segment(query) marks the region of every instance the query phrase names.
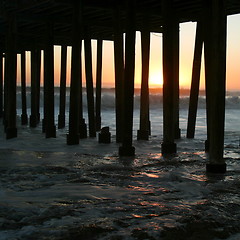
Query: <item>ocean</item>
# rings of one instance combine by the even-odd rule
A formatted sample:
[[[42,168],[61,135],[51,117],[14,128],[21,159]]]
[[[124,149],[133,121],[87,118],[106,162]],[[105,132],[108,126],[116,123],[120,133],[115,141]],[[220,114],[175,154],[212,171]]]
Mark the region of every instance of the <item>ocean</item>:
[[[136,135],[139,128],[139,90],[135,94],[135,101],[133,136],[133,144],[136,149],[136,157],[119,157],[115,132],[114,89],[103,89],[102,96],[102,126],[109,126],[111,134],[111,144],[98,144],[98,137],[94,138],[81,139],[79,145],[67,146],[66,141],[67,126],[63,129],[57,129],[56,138],[46,139],[42,131],[41,123],[36,129],[20,125],[21,105],[20,101],[21,97],[19,90],[17,95],[18,137],[6,141],[3,124],[0,128],[0,240],[72,240],[77,239],[92,240],[96,239],[103,240],[111,239],[116,240],[153,239],[174,240],[217,240],[222,239],[235,240],[240,239],[240,193],[240,92],[227,92],[226,101],[225,148],[224,155],[227,165],[227,174],[206,174],[205,168],[208,157],[204,150],[204,143],[206,139],[206,114],[204,93],[200,92],[195,139],[186,139],[189,94],[188,90],[181,90],[180,105],[180,117],[181,139],[177,140],[177,154],[162,156],[161,151],[163,118],[162,113],[162,94],[157,90],[151,90],[150,95],[150,107],[151,135],[149,141],[137,141]],[[59,88],[55,90],[55,114],[57,123],[59,96]],[[84,116],[87,122],[86,99],[86,94],[83,93]],[[29,88],[27,94],[29,108],[30,94]],[[68,110],[65,117],[68,121]],[[41,103],[41,117],[43,111]],[[69,96],[69,91],[67,95],[67,103]]]

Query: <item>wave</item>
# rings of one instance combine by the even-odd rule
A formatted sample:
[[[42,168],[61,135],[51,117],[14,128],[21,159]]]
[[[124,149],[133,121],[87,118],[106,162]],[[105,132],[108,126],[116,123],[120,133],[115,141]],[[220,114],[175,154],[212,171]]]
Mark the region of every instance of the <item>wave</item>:
[[[115,96],[114,89],[103,89],[102,92],[101,102],[101,106],[103,110],[111,110],[115,108]],[[240,109],[240,93],[236,92],[228,92],[226,98],[226,109]],[[157,91],[152,91],[149,96],[150,108],[155,109],[162,108],[163,98],[161,93],[157,93]],[[185,94],[180,96],[179,103],[180,109],[188,109],[189,105],[189,96]],[[198,101],[198,109],[202,109],[206,108],[206,99],[204,95],[200,93]],[[140,91],[136,91],[134,98],[134,107],[139,110],[140,104]],[[27,98],[27,107],[30,108],[31,104],[31,92],[28,87],[26,94]],[[59,105],[59,88],[56,88],[55,93],[55,103],[56,109]],[[21,93],[18,89],[17,94],[17,109],[21,109]],[[86,109],[87,107],[87,102],[86,91],[83,91],[83,108]],[[69,88],[66,93],[66,108],[70,107],[69,106]],[[40,97],[40,107],[43,107],[43,102],[44,96],[41,90]]]

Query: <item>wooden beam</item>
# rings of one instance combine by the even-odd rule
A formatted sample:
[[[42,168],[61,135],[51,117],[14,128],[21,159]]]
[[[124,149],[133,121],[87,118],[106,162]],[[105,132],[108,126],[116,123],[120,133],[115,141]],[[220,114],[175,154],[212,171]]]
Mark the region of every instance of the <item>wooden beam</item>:
[[[198,20],[197,24],[195,40],[195,46],[193,63],[192,72],[192,78],[190,95],[189,104],[188,118],[187,133],[187,138],[194,138],[195,134],[195,130],[197,111],[198,106],[199,86],[200,82],[201,62],[202,56],[203,38],[203,34],[202,23]]]
[[[172,26],[173,30],[172,30],[174,35],[173,36],[173,61],[173,75],[174,99],[174,109],[173,107],[174,115],[174,138],[176,139],[180,139],[181,137],[181,130],[179,124],[179,46],[180,42],[179,35],[179,23],[178,23],[176,18],[173,19],[174,22]]]
[[[7,66],[8,68],[7,55],[5,51],[4,71],[3,88],[4,95],[3,97],[4,101],[3,106],[4,104],[3,109],[4,107],[3,117],[4,131],[6,134],[7,122],[7,109],[8,95],[7,97],[8,93],[8,81],[6,75],[7,71],[8,73]]]
[[[123,93],[124,100],[123,105],[124,109],[123,110],[123,127],[122,146],[119,147],[119,156],[135,156],[135,149],[132,143],[133,119],[134,97],[134,82],[135,60],[135,41],[136,35],[135,24],[136,18],[135,13],[135,7],[136,1],[134,0],[132,1],[128,1],[127,10],[127,21],[128,23],[126,31],[125,54],[125,65]]]
[[[65,126],[65,117],[66,99],[66,83],[67,57],[67,47],[68,46],[65,45],[61,46],[61,65],[60,84],[60,97],[59,106],[58,125],[58,129],[64,128]]]
[[[80,62],[79,69],[80,73],[79,78],[80,76],[79,83],[79,138],[82,139],[87,138],[87,124],[85,123],[85,119],[83,117],[83,99],[82,90],[83,92],[82,85],[82,67]],[[81,54],[81,51],[80,52]]]
[[[26,88],[26,53],[24,50],[21,54],[21,92],[22,106],[21,123],[22,125],[26,125],[28,123],[27,108]]]
[[[85,40],[84,38],[85,56],[85,62],[86,82],[87,98],[88,112],[88,116],[89,132],[89,136],[92,137],[96,137],[96,131],[95,112],[94,99],[93,86],[92,67],[92,54],[91,43],[91,39],[86,35]]]
[[[176,35],[176,31],[179,31],[178,27],[178,23],[174,19],[173,4],[173,0],[163,0],[163,8],[164,26],[163,24],[164,29],[163,36],[163,134],[162,153],[167,154],[176,153],[176,145],[174,141],[175,137],[175,114],[174,110],[175,104],[174,100],[175,96],[174,87],[174,79],[175,75],[174,72],[175,68],[174,63],[175,65],[174,58],[174,38]]]
[[[41,50],[39,47],[37,50],[37,76],[36,81],[37,79],[37,85],[36,83],[37,87],[37,123],[41,122],[40,121],[40,105],[41,85],[41,59],[42,57]]]
[[[79,144],[79,126],[80,106],[81,76],[81,59],[82,37],[82,31],[83,31],[81,23],[82,21],[82,1],[75,1],[73,16],[72,33],[72,49],[71,72],[70,95],[69,118],[69,131],[67,137],[67,145],[74,145]]]
[[[3,116],[3,56],[1,52],[0,54],[0,118],[4,117]]]
[[[16,43],[16,19],[13,15],[9,15],[8,18],[8,32],[6,38],[6,56],[5,61],[6,67],[5,76],[7,85],[5,89],[7,91],[6,98],[7,102],[6,103],[6,107],[4,110],[6,114],[6,139],[9,139],[17,137],[16,118],[16,78],[17,64]]]
[[[101,97],[102,79],[102,57],[103,45],[103,41],[102,39],[98,39],[97,42],[97,61],[96,78],[96,129],[98,132],[101,128]]]
[[[37,126],[38,122],[38,103],[39,101],[38,96],[39,98],[38,89],[38,67],[38,51],[37,49],[33,49],[31,52],[31,108],[30,123],[30,127],[36,128],[35,127]]]
[[[46,46],[44,52],[44,86],[46,98],[45,97],[46,103],[45,105],[46,109],[46,115],[44,119],[45,121],[45,134],[46,138],[56,137],[56,128],[55,124],[54,107],[54,56],[53,35],[53,27],[51,23],[48,23],[46,26],[47,30],[46,35]]]
[[[205,54],[206,60],[206,87],[208,91],[208,108],[209,140],[209,162],[206,167],[207,172],[216,173],[222,173],[226,172],[226,164],[223,156],[224,146],[224,133],[225,111],[226,76],[226,31],[227,21],[225,1],[223,0],[212,0],[208,1],[206,0],[204,8],[206,13],[205,17],[204,28],[205,31],[204,36],[204,46],[206,49]]]
[[[141,90],[140,111],[140,128],[137,133],[137,139],[140,140],[148,140],[149,138],[149,127],[150,123],[149,114],[149,87],[148,83],[149,79],[149,67],[150,47],[150,41],[149,22],[148,24],[149,19],[145,16],[144,21],[143,29],[141,32],[141,38],[142,58],[142,73]]]
[[[124,72],[123,41],[123,35],[120,18],[120,10],[118,6],[117,5],[113,12],[114,38],[114,61],[115,67],[114,71],[115,75],[115,99],[116,131],[116,142],[121,142],[122,140],[123,118],[123,88]]]

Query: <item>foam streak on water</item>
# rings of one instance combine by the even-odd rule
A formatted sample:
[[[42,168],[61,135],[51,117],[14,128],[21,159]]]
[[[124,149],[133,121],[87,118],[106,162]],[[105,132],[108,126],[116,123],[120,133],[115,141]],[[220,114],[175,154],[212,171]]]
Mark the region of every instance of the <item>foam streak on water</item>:
[[[162,126],[162,120],[161,107],[151,109],[152,136],[149,141],[137,141],[136,137],[139,121],[139,111],[135,110],[134,127],[134,145],[136,149],[136,156],[131,158],[118,157],[118,146],[115,142],[114,112],[107,108],[103,111],[102,118],[103,125],[109,126],[112,134],[112,144],[97,144],[97,139],[83,139],[78,146],[66,146],[66,135],[67,129],[57,130],[57,139],[45,139],[40,126],[35,129],[31,129],[25,126],[19,126],[18,139],[5,140],[2,126],[0,137],[0,240],[7,240],[46,239],[50,240],[95,239],[148,239],[179,240],[222,239],[235,240],[240,238],[240,197],[239,193],[240,183],[240,175],[239,120],[240,110],[227,109],[226,116],[225,150],[224,155],[228,168],[227,174],[221,175],[206,175],[205,168],[207,157],[204,151],[204,143],[206,136],[205,110],[201,108],[198,112],[196,138],[191,140],[185,138],[186,131],[187,109],[183,107],[180,112],[180,124],[182,131],[182,139],[177,141],[178,153],[167,157],[161,156]]]

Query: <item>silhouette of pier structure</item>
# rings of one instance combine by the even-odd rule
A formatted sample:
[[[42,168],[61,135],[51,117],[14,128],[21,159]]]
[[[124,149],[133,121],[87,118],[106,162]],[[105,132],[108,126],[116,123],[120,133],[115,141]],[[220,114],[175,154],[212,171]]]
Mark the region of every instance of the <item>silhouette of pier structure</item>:
[[[137,138],[147,140],[150,132],[148,78],[149,68],[150,32],[163,33],[163,133],[162,154],[170,154],[178,152],[175,140],[181,137],[181,131],[179,127],[179,23],[193,21],[197,22],[196,40],[192,74],[192,78],[187,135],[188,139],[194,137],[199,87],[200,69],[202,53],[202,46],[204,45],[206,85],[207,119],[207,130],[206,149],[209,153],[209,162],[206,168],[208,172],[226,172],[226,165],[223,157],[224,145],[224,128],[226,77],[226,29],[227,15],[240,13],[240,2],[236,0],[139,0],[43,0],[39,1],[27,0],[0,0],[0,115],[3,119],[7,139],[17,138],[16,113],[16,86],[17,54],[21,55],[22,124],[27,124],[31,127],[36,127],[41,122],[39,111],[41,59],[43,55],[44,83],[44,113],[42,117],[43,130],[47,138],[56,137],[56,127],[54,117],[54,45],[61,45],[60,101],[58,123],[58,128],[65,128],[66,88],[66,70],[67,46],[72,46],[70,92],[69,125],[66,141],[69,145],[78,144],[80,138],[91,137],[96,137],[96,132],[101,129],[102,46],[104,40],[109,40],[114,42],[116,132],[116,141],[120,143],[119,154],[123,156],[131,156],[135,154],[132,138],[133,122],[134,80],[135,56],[135,41],[136,31],[141,31],[142,71],[140,125]],[[84,46],[85,53],[85,64],[88,111],[88,130],[83,116],[82,99],[82,68],[81,51]],[[26,94],[26,51],[31,51],[31,114],[27,117]],[[92,72],[91,38],[97,40],[96,100],[94,98],[94,92]],[[125,34],[125,47],[124,43],[123,34]]]

